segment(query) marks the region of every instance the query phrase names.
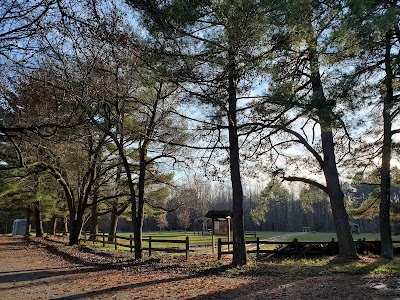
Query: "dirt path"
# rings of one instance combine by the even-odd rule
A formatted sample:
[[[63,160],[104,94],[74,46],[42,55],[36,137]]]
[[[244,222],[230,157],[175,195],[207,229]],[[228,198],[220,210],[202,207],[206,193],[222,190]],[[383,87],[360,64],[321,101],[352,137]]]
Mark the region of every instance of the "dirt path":
[[[359,276],[325,276],[301,278],[287,278],[282,276],[242,277],[232,277],[211,275],[193,272],[193,262],[186,263],[192,266],[190,273],[182,266],[167,266],[156,263],[142,263],[133,261],[123,257],[100,256],[92,253],[87,253],[71,248],[62,247],[40,240],[31,242],[17,238],[0,237],[0,300],[65,299],[250,299],[395,299],[400,299],[399,289],[392,289],[377,290],[370,287],[378,278],[366,278]]]

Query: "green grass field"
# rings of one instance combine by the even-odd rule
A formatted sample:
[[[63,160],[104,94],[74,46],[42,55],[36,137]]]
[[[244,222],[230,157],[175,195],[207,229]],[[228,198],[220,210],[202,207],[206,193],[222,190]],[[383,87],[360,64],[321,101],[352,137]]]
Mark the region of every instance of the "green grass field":
[[[337,241],[336,233],[327,233],[297,232],[263,232],[259,231],[261,232],[257,232],[257,236],[261,239],[267,239],[273,241],[278,241],[285,242],[292,241],[295,237],[298,241],[305,242],[329,242],[333,238]],[[371,240],[379,240],[380,238],[379,233],[361,233],[359,234],[353,234],[353,239],[356,240],[362,239]],[[400,236],[394,236],[392,240],[400,241]]]
[[[249,255],[249,264],[243,267],[230,269],[226,272],[233,275],[271,275],[275,274],[279,275],[286,274],[291,277],[294,273],[297,276],[301,275],[310,276],[345,274],[359,274],[368,275],[385,274],[396,275],[400,274],[400,258],[396,257],[393,261],[381,258],[375,255],[362,257],[358,260],[339,260],[335,257],[301,258],[272,259],[258,258],[254,255]],[[168,231],[155,231],[151,232],[144,232],[143,236],[145,240],[151,236],[153,240],[177,240],[184,241],[187,235],[190,240],[190,252],[194,255],[195,259],[204,256],[196,256],[196,254],[208,254],[212,252],[211,243],[212,239],[210,235],[196,235],[192,232]],[[292,241],[295,237],[301,242],[330,242],[333,237],[336,241],[336,234],[332,233],[276,232],[257,232],[257,236],[262,240],[275,241],[278,243]],[[164,261],[174,261],[175,257],[180,261],[185,254],[181,252],[170,252],[171,248],[184,250],[185,244],[179,244],[167,242],[160,243],[152,242],[152,248],[163,248],[169,250],[167,255],[164,255],[164,251],[153,250],[152,255],[156,254],[158,258]],[[208,268],[213,269],[226,265],[228,263],[225,259],[217,262],[211,262],[202,266],[195,266],[195,268],[207,270]],[[365,239],[369,241],[374,240],[379,240],[379,234],[366,233],[362,234],[353,234],[354,240]],[[107,243],[105,248],[102,247],[102,242],[96,242],[86,241],[86,245],[108,251],[114,251],[115,245]],[[274,249],[277,245],[262,245],[261,249]],[[118,251],[131,251],[126,247],[116,246]],[[118,239],[116,243],[129,244],[129,240]],[[118,236],[129,237],[132,233],[118,233]],[[148,248],[148,241],[143,241],[143,248]],[[393,241],[400,241],[400,236],[394,236]],[[249,236],[245,238],[250,241],[254,241],[255,238]],[[254,244],[249,244],[248,249],[254,249]],[[148,252],[144,249],[144,257],[147,258]],[[400,244],[395,243],[394,246],[400,246]],[[222,238],[227,241],[227,236]],[[224,252],[228,246],[224,246]]]
[[[151,237],[152,241],[152,248],[165,249],[185,249],[185,240],[188,235],[189,239],[190,249],[192,251],[208,253],[212,251],[212,236],[208,234],[204,235],[199,234],[192,231],[153,231],[149,232],[143,232],[143,239],[142,248],[149,248],[148,238]],[[337,237],[335,233],[292,232],[276,232],[260,231],[255,234],[262,241],[273,241],[279,243],[289,242],[296,238],[299,242],[329,242],[334,238],[337,242]],[[354,241],[364,239],[368,241],[379,240],[379,234],[371,233],[363,233],[359,234],[353,234]],[[218,238],[221,238],[223,242],[228,241],[227,236],[215,236],[215,246],[216,246]],[[273,249],[277,247],[277,245],[262,245],[260,249]],[[87,241],[86,244],[102,248],[102,243],[98,242],[94,243]],[[129,245],[129,240],[117,239],[117,244],[122,244]],[[118,233],[117,236],[129,238],[132,233]],[[256,241],[256,237],[250,235],[246,235],[246,241]],[[110,250],[115,249],[115,246],[111,244],[107,244],[105,249]],[[117,246],[118,250],[129,250],[129,248],[125,247]],[[400,236],[394,236],[393,241],[400,241]],[[180,241],[183,243],[176,243],[170,242],[170,240]],[[394,247],[400,246],[400,243],[395,243]],[[97,239],[101,242],[101,237]],[[224,250],[228,246],[223,246]],[[247,246],[251,248],[252,244]]]
[[[281,242],[289,242],[296,238],[299,242],[329,242],[334,238],[337,242],[337,237],[335,233],[323,233],[301,232],[276,232],[260,231],[256,232],[256,236],[260,238],[260,240],[265,240]],[[195,235],[193,231],[181,232],[183,231],[153,231],[151,232],[143,232],[143,237],[145,238],[152,237],[152,239],[180,240],[184,240],[188,235],[191,246],[198,245],[212,245],[212,239],[211,235]],[[359,234],[353,234],[354,240],[364,239],[369,240],[379,240],[380,238],[379,233],[363,233]],[[219,237],[223,241],[227,241],[227,236],[215,236],[215,243]],[[246,236],[247,241],[252,241],[256,239],[254,236]],[[118,233],[119,236],[129,237],[130,233]],[[400,236],[394,236],[393,241],[400,241]],[[171,244],[167,246],[177,246],[180,244]],[[165,247],[167,243],[163,243]]]
[[[356,260],[342,260],[332,256],[328,256],[313,258],[291,258],[279,259],[260,257],[256,257],[254,253],[248,256],[248,265],[237,268],[224,268],[229,264],[229,260],[209,261],[203,264],[196,265],[191,263],[189,267],[199,271],[216,270],[221,267],[230,275],[246,275],[256,276],[267,275],[308,276],[317,276],[342,274],[355,275],[370,275],[385,274],[398,276],[400,273],[400,257],[396,256],[394,260],[389,260],[381,258],[375,255],[363,256]],[[191,247],[189,256],[198,261],[203,262],[203,254],[207,254],[211,253],[211,235],[196,235],[192,232],[166,231],[144,232],[144,238],[151,236],[153,240],[161,239],[170,240],[170,239],[184,241],[187,235],[189,238]],[[280,242],[285,242],[290,241],[296,238],[300,241],[311,242],[327,242],[336,237],[335,233],[314,233],[292,232],[256,232],[259,239]],[[180,264],[185,255],[183,252],[176,253],[172,252],[166,254],[162,251],[155,250],[151,255],[156,255],[157,261],[166,264]],[[100,236],[100,242],[85,241],[86,246],[98,248],[103,251],[114,251],[116,247],[112,244],[106,244],[105,248],[102,247],[102,237]],[[163,248],[184,248],[184,244],[167,243],[152,244],[152,247]],[[361,239],[372,240],[379,239],[379,234],[361,234],[353,236],[355,240]],[[117,246],[117,250],[124,255],[133,255],[126,252],[130,249],[126,247]],[[124,243],[129,245],[129,240],[118,239],[118,243]],[[118,236],[129,237],[130,233],[118,233]],[[143,254],[145,260],[149,257],[146,249]],[[398,241],[400,236],[395,236],[393,241]],[[148,247],[148,243],[144,241],[143,248]],[[196,245],[209,245],[206,247],[196,247]],[[264,245],[267,247],[276,247],[276,245]],[[254,248],[254,244],[249,244],[249,248]],[[248,240],[254,240],[254,237],[249,237]]]

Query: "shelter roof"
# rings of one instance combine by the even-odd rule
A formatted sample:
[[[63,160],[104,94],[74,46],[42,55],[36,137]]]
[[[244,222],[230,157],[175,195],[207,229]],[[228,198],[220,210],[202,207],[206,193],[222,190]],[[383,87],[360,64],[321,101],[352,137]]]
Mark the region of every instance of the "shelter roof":
[[[223,218],[232,217],[232,211],[224,210],[218,211],[220,210],[209,210],[205,216],[205,217],[214,219],[219,218]]]

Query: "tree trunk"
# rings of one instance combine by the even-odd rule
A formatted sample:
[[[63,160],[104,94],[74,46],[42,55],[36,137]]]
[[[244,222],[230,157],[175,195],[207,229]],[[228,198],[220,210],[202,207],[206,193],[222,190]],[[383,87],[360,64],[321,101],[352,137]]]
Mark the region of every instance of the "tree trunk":
[[[69,245],[69,246],[76,245],[79,243],[79,239],[81,234],[83,224],[83,220],[81,219],[71,219],[70,217],[70,222],[72,225],[70,230]]]
[[[130,165],[126,157],[124,152],[122,143],[119,142],[118,139],[115,138],[113,139],[116,144],[118,148],[121,159],[126,173],[130,195],[131,211],[132,221],[134,236],[134,249],[135,259],[142,259],[141,238],[140,231],[137,231],[138,227],[138,219],[136,213],[137,207],[136,200],[136,196],[131,174]]]
[[[68,221],[67,217],[63,217],[63,228],[65,233],[68,233],[69,231]]]
[[[391,111],[393,100],[393,88],[392,83],[393,77],[393,73],[391,65],[391,42],[392,32],[390,29],[386,34],[385,65],[386,79],[385,83],[386,87],[386,94],[383,105],[383,125],[384,129],[382,150],[381,173],[381,180],[380,184],[381,194],[380,210],[379,215],[381,242],[381,256],[385,258],[393,259],[394,255],[391,232],[390,215],[390,202],[391,192],[390,187],[391,183],[390,176],[390,162],[391,156],[392,134],[391,128],[392,122]]]
[[[37,200],[34,204],[34,215],[36,231],[36,237],[43,237],[43,227],[41,217],[40,206],[40,202],[38,201]]]
[[[50,227],[49,234],[51,235],[55,235],[56,231],[57,223],[57,219],[56,215],[53,215],[50,220]]]
[[[234,54],[230,53],[230,63],[228,77],[228,98],[229,110],[228,115],[229,151],[230,171],[233,196],[232,208],[233,214],[233,256],[232,265],[237,266],[245,265],[247,263],[245,243],[243,211],[243,191],[241,179],[240,168],[239,146],[237,122],[237,105],[236,82],[236,68]]]
[[[131,212],[133,229],[134,237],[134,253],[135,259],[142,259],[142,246],[141,225],[140,219],[137,214],[137,209],[136,196],[134,186],[131,175],[130,165],[123,151],[122,145],[119,149],[120,154],[128,180],[128,184],[130,192]]]
[[[323,154],[323,164],[321,167],[323,170],[327,187],[327,192],[329,197],[338,239],[339,251],[339,256],[349,258],[356,258],[357,254],[355,244],[352,237],[351,230],[348,220],[348,215],[344,203],[344,195],[341,189],[335,155],[335,145],[332,132],[332,123],[334,103],[330,103],[325,96],[321,78],[318,57],[316,50],[317,46],[317,42],[315,38],[308,40],[309,48],[309,58],[311,74],[311,81],[313,93],[313,105],[317,111],[319,122],[321,129],[321,139]]]
[[[118,211],[119,200],[116,196],[113,201],[112,206],[110,217],[110,223],[108,240],[109,242],[113,242],[114,241],[114,237],[117,233],[117,227],[120,214]],[[119,194],[120,186],[120,180],[122,168],[121,167],[121,159],[119,159],[118,162],[117,172],[115,180],[114,191],[115,195]],[[122,211],[121,214],[123,213]]]
[[[138,194],[137,213],[134,228],[135,254],[135,259],[142,259],[142,234],[144,214],[145,192],[146,168],[146,163],[147,151],[150,141],[150,139],[153,135],[154,131],[158,105],[159,101],[158,95],[154,102],[152,106],[151,117],[147,125],[147,129],[142,141],[139,151],[139,169],[138,190]],[[159,88],[161,89],[161,85]]]
[[[138,191],[138,197],[137,216],[136,225],[134,229],[135,239],[135,251],[137,244],[139,249],[140,246],[140,254],[138,249],[137,259],[142,259],[142,250],[141,252],[142,244],[142,233],[144,213],[144,196],[145,188],[146,166],[146,159],[148,142],[146,138],[145,138],[140,148],[139,162],[140,166],[139,168]],[[153,124],[151,124],[151,122],[149,126]]]
[[[25,236],[30,236],[31,228],[31,208],[29,205],[26,209],[26,221],[27,219],[25,231]]]
[[[78,243],[78,241],[79,237],[76,234],[77,221],[74,215],[70,215],[69,220],[69,244],[70,246],[79,244]]]
[[[82,229],[83,225],[83,212],[81,211],[76,214],[70,215],[70,229],[69,244],[70,246],[78,244]]]
[[[147,125],[147,129],[141,145],[139,151],[139,168],[138,191],[138,197],[137,210],[133,225],[134,225],[135,259],[142,259],[142,233],[144,216],[145,192],[146,168],[146,164],[147,150],[152,136],[154,132],[155,124],[156,117],[159,100],[158,95],[153,104],[151,113],[151,117]]]
[[[95,196],[93,200],[91,211],[90,226],[90,230],[91,240],[95,241],[96,240],[96,236],[98,233],[98,212],[97,197]]]
[[[118,217],[117,213],[117,209],[116,205],[117,205],[116,199],[113,203],[113,205],[110,218],[110,224],[108,240],[109,242],[113,242],[114,240],[114,236],[116,235],[117,231]]]
[[[321,134],[324,157],[324,172],[331,206],[338,239],[339,251],[339,256],[349,258],[358,258],[352,235],[347,212],[344,203],[344,195],[340,186],[336,162],[335,160],[334,147],[332,132],[324,129]]]

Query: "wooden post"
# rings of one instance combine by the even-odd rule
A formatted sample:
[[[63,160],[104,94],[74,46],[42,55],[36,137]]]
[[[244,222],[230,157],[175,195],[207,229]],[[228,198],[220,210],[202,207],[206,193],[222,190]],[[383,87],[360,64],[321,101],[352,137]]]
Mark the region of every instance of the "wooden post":
[[[117,250],[117,235],[115,235],[114,238],[114,242],[115,250]]]
[[[105,232],[103,232],[102,236],[102,240],[103,248],[105,247]]]
[[[215,237],[213,233],[212,235],[212,253],[215,253],[215,248],[214,250],[215,246]]]
[[[260,245],[260,240],[258,236],[257,239],[257,243],[256,256],[259,257]]]
[[[151,249],[152,245],[151,236],[149,236],[149,243],[148,241],[149,245],[149,257],[150,257],[152,253]]]
[[[130,235],[130,252],[133,253],[133,249],[132,240],[132,235]]]
[[[218,260],[221,260],[222,254],[222,246],[221,242],[222,244],[221,238],[218,238]]]
[[[96,238],[97,237],[95,232],[94,234],[93,232],[93,236],[91,235],[92,240],[93,242],[93,246],[95,244]]]
[[[189,252],[189,238],[190,237],[186,236],[186,260],[188,260]]]

